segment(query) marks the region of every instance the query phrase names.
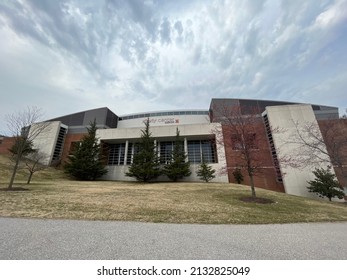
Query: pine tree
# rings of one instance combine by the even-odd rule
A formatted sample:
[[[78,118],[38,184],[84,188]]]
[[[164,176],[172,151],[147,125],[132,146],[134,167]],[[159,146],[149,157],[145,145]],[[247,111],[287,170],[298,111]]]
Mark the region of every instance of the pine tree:
[[[232,173],[237,183],[240,184],[243,182],[244,178],[240,168],[235,168],[235,169]]]
[[[334,174],[330,171],[330,167],[329,166],[326,170],[322,168],[316,168],[313,172],[313,173],[316,177],[315,179],[308,182],[310,186],[307,187],[310,193],[311,192],[315,193],[320,197],[327,197],[330,202],[333,197],[337,197],[341,199],[344,197],[344,193],[341,186],[337,180],[335,174]]]
[[[171,180],[176,182],[177,180],[191,175],[190,166],[190,162],[186,161],[187,157],[186,153],[185,153],[182,141],[179,131],[177,127],[176,133],[176,137],[175,142],[172,153],[171,154],[171,161],[167,164],[164,166],[164,170],[163,173],[168,176]]]
[[[81,142],[72,155],[68,157],[69,162],[64,165],[65,172],[80,180],[95,180],[103,175],[107,173],[107,169],[106,169],[101,157],[101,144],[98,143],[98,139],[96,137],[96,120],[94,120],[87,129],[89,133],[83,137]]]
[[[145,129],[141,130],[142,134],[140,143],[138,143],[136,147],[136,152],[133,157],[133,162],[129,168],[129,170],[126,174],[126,176],[135,177],[137,181],[147,182],[158,177],[161,173],[158,155],[157,150],[154,143],[154,139],[151,136],[149,124],[149,118],[145,122]]]
[[[33,142],[28,140],[23,137],[18,137],[12,146],[9,150],[13,157],[17,156],[20,152],[21,154],[21,156],[26,156],[30,154],[35,152],[35,149],[33,149]]]
[[[211,167],[213,166],[208,165],[203,159],[201,164],[197,172],[198,177],[206,182],[208,182],[214,178],[215,178],[215,170]]]

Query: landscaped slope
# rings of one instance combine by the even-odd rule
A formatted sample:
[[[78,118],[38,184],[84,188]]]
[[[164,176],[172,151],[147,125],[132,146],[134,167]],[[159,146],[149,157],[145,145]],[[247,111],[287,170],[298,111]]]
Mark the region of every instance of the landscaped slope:
[[[347,221],[347,208],[345,204],[328,202],[297,197],[284,194],[257,189],[258,196],[274,200],[277,203],[269,204],[259,204],[240,201],[240,198],[250,195],[249,187],[229,184],[211,183],[161,183],[149,184],[102,181],[94,182],[62,181],[52,180],[47,182],[41,181],[30,185],[30,191],[20,192],[0,192],[0,216],[50,218],[132,221],[178,223],[240,224],[251,223],[283,223],[304,222]]]

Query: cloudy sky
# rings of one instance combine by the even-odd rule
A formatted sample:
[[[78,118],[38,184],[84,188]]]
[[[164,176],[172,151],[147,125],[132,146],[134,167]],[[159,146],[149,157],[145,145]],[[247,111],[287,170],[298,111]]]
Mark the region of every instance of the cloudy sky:
[[[144,0],[88,0],[49,1],[43,0],[0,0],[0,122],[0,131],[5,131],[4,115],[35,105],[43,109],[46,119],[88,109],[107,106],[118,115],[148,111],[178,109],[208,109],[212,97],[268,99],[331,105],[340,107],[341,114],[347,106],[347,0],[292,0],[288,1],[272,0],[215,0]]]

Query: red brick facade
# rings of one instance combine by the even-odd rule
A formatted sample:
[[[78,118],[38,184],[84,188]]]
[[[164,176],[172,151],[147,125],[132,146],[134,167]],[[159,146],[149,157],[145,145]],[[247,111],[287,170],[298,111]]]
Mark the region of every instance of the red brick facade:
[[[254,178],[255,186],[261,188],[279,192],[284,192],[284,187],[282,182],[277,181],[276,177],[276,173],[272,158],[264,125],[261,119],[258,124],[254,128],[253,133],[255,133],[255,146],[252,152],[252,158],[254,159],[254,163],[259,167],[256,172]],[[235,146],[232,142],[232,132],[227,126],[223,126],[223,138],[227,164],[228,168],[228,172],[229,182],[236,183],[236,181],[232,173],[234,169],[245,164],[242,158],[241,152],[235,148]],[[242,172],[244,179],[243,184],[250,185],[249,178],[245,169],[243,169]]]
[[[14,137],[5,137],[1,140],[0,145],[0,154],[10,154],[9,149],[14,145],[15,141],[16,138]]]
[[[87,134],[81,133],[77,134],[67,134],[65,138],[64,146],[61,158],[61,163],[64,163],[73,148],[73,143],[81,141],[82,137]]]
[[[347,186],[347,119],[339,119],[335,120],[319,120],[318,122],[323,137],[329,153],[334,165],[334,169],[337,177],[341,185],[345,187]],[[339,167],[336,161],[341,162]]]

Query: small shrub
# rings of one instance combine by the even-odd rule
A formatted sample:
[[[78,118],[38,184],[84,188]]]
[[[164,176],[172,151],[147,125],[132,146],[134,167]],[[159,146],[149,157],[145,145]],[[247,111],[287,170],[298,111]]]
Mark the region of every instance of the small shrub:
[[[243,176],[240,168],[235,168],[235,169],[232,173],[237,183],[240,184],[243,182],[244,178]]]
[[[342,189],[342,187],[339,183],[336,178],[336,175],[331,172],[330,168],[329,166],[326,170],[322,168],[316,168],[313,172],[313,174],[317,177],[313,180],[307,182],[311,185],[307,187],[310,193],[311,192],[315,193],[320,197],[327,197],[330,202],[333,197],[337,197],[341,199],[344,197],[344,193]]]
[[[215,178],[215,170],[204,161],[203,161],[200,166],[197,172],[198,177],[206,182],[208,182],[214,178]]]

